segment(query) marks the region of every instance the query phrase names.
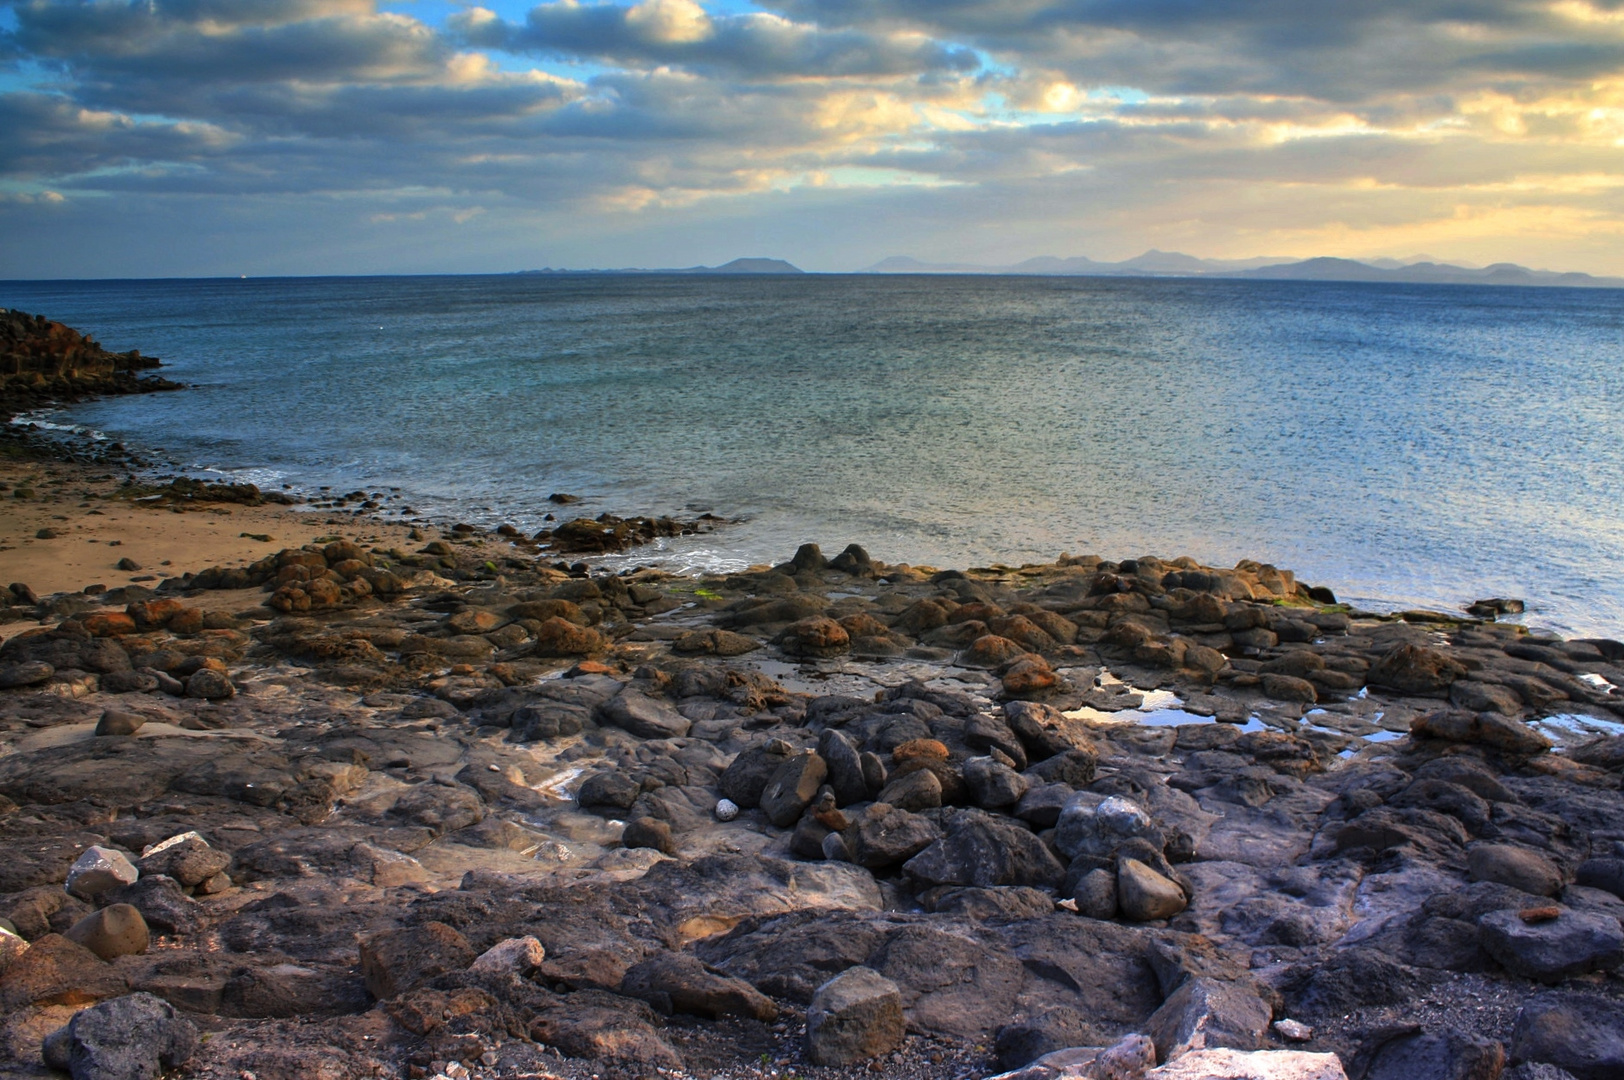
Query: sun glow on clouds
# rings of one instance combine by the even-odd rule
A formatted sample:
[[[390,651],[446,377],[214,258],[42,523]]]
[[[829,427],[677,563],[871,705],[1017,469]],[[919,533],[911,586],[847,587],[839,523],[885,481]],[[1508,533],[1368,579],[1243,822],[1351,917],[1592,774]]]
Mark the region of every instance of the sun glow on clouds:
[[[906,251],[959,259],[1132,252],[1154,243],[1206,255],[1435,253],[1480,261],[1519,259],[1624,274],[1616,239],[1624,221],[1624,7],[1598,1],[1469,0],[1434,15],[1427,5],[1354,5],[1296,10],[1279,5],[1149,6],[1129,0],[991,0],[973,5],[880,0],[502,0],[460,8],[428,0],[0,0],[0,227],[19,240],[0,246],[0,274],[87,273],[112,240],[147,258],[164,215],[183,211],[203,234],[260,212],[321,261],[288,269],[409,269],[343,263],[343,223],[309,221],[300,201],[313,193],[348,205],[348,220],[420,236],[427,268],[485,269],[553,263],[687,264],[698,260],[679,237],[714,232],[731,251],[730,221],[786,238],[778,254],[832,270]],[[166,234],[175,263],[141,272],[207,272]],[[605,236],[665,237],[609,255],[593,246]],[[580,247],[550,255],[534,246],[566,232]],[[78,205],[105,205],[109,217],[73,218]],[[78,249],[62,222],[82,222]]]

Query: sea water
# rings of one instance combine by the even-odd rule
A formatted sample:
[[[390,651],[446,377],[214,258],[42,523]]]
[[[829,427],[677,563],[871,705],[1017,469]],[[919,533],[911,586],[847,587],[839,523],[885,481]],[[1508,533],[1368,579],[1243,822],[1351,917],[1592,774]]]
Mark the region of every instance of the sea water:
[[[881,560],[956,567],[1053,559],[1061,553],[1190,555],[1221,566],[1246,557],[1276,563],[1359,604],[1453,608],[1489,595],[1526,598],[1532,622],[1572,633],[1624,634],[1624,291],[1167,279],[840,276],[518,275],[514,276],[0,283],[0,304],[45,314],[91,333],[109,347],[157,355],[189,391],[96,401],[49,418],[88,426],[189,467],[302,490],[400,487],[416,510],[437,518],[541,528],[554,491],[583,496],[568,514],[714,513],[738,523],[633,559],[720,570],[785,559],[804,540],[834,551],[856,541]]]

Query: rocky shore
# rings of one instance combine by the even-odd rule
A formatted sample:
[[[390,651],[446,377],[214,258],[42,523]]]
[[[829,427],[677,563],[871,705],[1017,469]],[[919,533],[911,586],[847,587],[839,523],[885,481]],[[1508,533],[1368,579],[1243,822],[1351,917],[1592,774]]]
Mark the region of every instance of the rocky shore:
[[[1482,599],[1453,612],[1361,613],[1269,564],[1061,556],[1054,564],[938,571],[804,546],[787,563],[707,578],[582,561],[712,523],[576,517],[528,538],[513,527],[425,529],[390,492],[323,493],[309,505],[246,485],[114,476],[122,447],[32,461],[46,445],[23,438],[0,460],[0,559],[17,577],[0,601],[0,1076],[135,1080],[166,1075],[237,1080],[896,1077],[923,1080],[1617,1080],[1624,1072],[1624,643],[1539,636],[1515,622],[1516,600]],[[105,390],[141,391],[145,357],[107,353],[57,323],[0,311],[1,390],[10,409]]]
[[[405,545],[335,537],[161,582],[47,597],[11,586],[0,664],[0,1054],[10,1075],[255,1077],[942,1077],[1348,1077],[1354,1080],[1606,1080],[1624,1075],[1624,798],[1624,644],[1552,639],[1467,613],[1362,614],[1270,565],[1063,557],[1052,565],[936,571],[803,547],[790,562],[723,577],[679,578],[648,568],[616,574],[558,560],[512,530],[461,529]]]

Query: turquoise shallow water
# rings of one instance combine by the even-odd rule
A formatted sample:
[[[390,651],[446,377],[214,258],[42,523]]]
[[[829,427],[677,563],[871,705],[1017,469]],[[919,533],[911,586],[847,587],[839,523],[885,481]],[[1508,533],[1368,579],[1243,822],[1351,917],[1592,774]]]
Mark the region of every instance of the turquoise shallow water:
[[[1270,560],[1356,601],[1455,607],[1490,594],[1526,597],[1533,622],[1573,632],[1624,634],[1624,291],[1176,280],[812,276],[808,277],[545,276],[0,283],[0,305],[41,312],[91,332],[111,347],[157,354],[193,391],[87,403],[61,417],[167,453],[178,462],[296,486],[403,487],[419,509],[471,521],[539,526],[554,490],[585,495],[585,513],[711,511],[746,521],[669,553],[679,564],[723,568],[787,557],[799,542],[862,543],[879,559],[957,566],[1054,558],[1059,552]]]

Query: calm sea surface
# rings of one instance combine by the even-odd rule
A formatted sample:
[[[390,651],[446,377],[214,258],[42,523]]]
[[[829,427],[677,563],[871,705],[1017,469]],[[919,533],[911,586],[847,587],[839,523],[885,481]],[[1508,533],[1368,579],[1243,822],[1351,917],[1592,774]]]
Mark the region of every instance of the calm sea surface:
[[[1535,623],[1574,632],[1624,634],[1624,291],[1307,283],[1055,278],[817,276],[795,277],[541,276],[0,283],[0,304],[43,313],[92,333],[107,346],[158,355],[190,391],[87,403],[53,419],[89,426],[187,465],[305,489],[402,487],[420,512],[539,528],[552,491],[585,495],[579,512],[713,512],[745,522],[666,553],[678,565],[723,569],[785,558],[806,539],[832,552],[855,540],[883,560],[951,566],[1053,559],[1059,552],[1269,560],[1357,602],[1452,607],[1489,595],[1526,597]]]

